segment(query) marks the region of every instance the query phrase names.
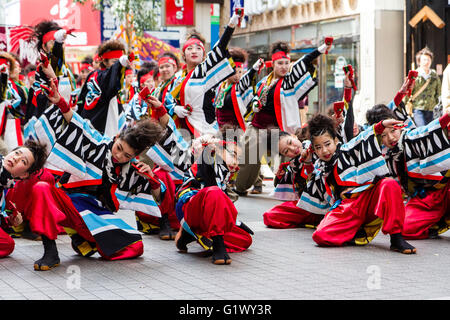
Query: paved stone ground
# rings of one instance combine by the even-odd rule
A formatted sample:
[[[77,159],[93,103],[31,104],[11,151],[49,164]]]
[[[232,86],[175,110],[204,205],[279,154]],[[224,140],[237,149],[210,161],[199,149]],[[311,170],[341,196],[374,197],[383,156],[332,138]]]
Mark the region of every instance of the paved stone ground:
[[[261,220],[263,212],[279,202],[269,197],[270,188],[266,187],[262,195],[240,198],[236,204],[239,211],[239,219],[247,223],[255,232],[252,245],[247,252],[230,254],[234,262],[228,266],[216,266],[211,263],[211,258],[202,257],[200,247],[194,243],[190,245],[188,254],[178,254],[173,241],[162,241],[156,236],[143,235],[145,251],[142,257],[131,260],[110,262],[102,260],[97,254],[90,258],[78,257],[71,248],[68,236],[62,236],[57,240],[62,265],[48,272],[37,272],[33,270],[33,262],[42,256],[43,250],[41,243],[17,238],[15,250],[9,258],[0,259],[0,299],[7,300],[171,300],[177,299],[202,300],[210,299],[227,300],[315,300],[354,299],[361,300],[384,299],[393,300],[402,299],[450,299],[450,290],[447,283],[450,278],[450,233],[436,240],[411,241],[418,249],[417,255],[403,255],[389,250],[389,237],[380,233],[372,243],[364,247],[320,248],[311,240],[312,229],[277,230],[266,228]],[[118,212],[134,227],[134,215],[130,212]]]

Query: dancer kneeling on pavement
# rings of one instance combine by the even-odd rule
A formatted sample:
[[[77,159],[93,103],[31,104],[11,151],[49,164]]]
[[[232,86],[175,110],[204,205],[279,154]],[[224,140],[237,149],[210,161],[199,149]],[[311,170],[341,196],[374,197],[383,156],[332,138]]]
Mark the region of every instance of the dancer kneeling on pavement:
[[[48,270],[59,265],[60,261],[55,242],[58,224],[65,227],[72,240],[72,246],[76,252],[84,256],[89,256],[98,251],[103,258],[110,260],[133,258],[143,254],[142,238],[139,232],[114,215],[119,209],[136,210],[160,217],[160,211],[157,203],[164,195],[165,186],[158,180],[154,178],[149,166],[134,160],[144,149],[158,141],[162,133],[161,125],[152,120],[144,120],[122,132],[112,139],[102,135],[90,126],[88,122],[70,109],[66,102],[59,94],[54,82],[50,80],[51,87],[47,89],[49,100],[53,103],[36,122],[36,133],[38,138],[53,146],[47,162],[64,171],[58,183],[59,188],[44,182],[37,183],[33,188],[31,195],[35,201],[35,208],[31,220],[35,215],[46,221],[39,224],[46,228],[47,236],[43,236],[44,254],[34,265],[35,270]],[[44,216],[38,215],[42,211],[48,213]],[[42,233],[37,230],[32,231]]]
[[[279,200],[289,200],[274,207],[263,214],[264,224],[269,227],[282,229],[299,227],[316,228],[323,218],[323,214],[316,214],[305,210],[297,205],[299,199],[302,192],[306,185],[306,181],[314,168],[312,164],[317,158],[310,149],[311,143],[308,139],[308,127],[306,123],[302,128],[298,129],[295,134],[290,134],[284,131],[279,132],[279,137],[278,148],[280,155],[290,159],[290,161],[281,163],[275,175],[274,186],[275,184],[274,197]],[[343,143],[350,141],[354,136],[354,117],[352,103],[352,92],[353,74],[346,72],[343,100],[334,104],[331,108],[333,110],[332,117],[335,121],[335,128],[336,134],[340,142]]]
[[[363,245],[369,243],[381,228],[383,233],[391,235],[391,250],[398,251],[405,254],[411,254],[417,252],[415,248],[404,240],[402,235],[405,212],[400,186],[394,179],[385,177],[389,172],[381,150],[381,136],[385,130],[389,130],[400,122],[395,120],[384,120],[364,131],[346,144],[338,143],[333,119],[323,115],[316,115],[308,123],[310,137],[314,151],[318,158],[315,164],[315,169],[302,194],[298,205],[309,212],[326,214],[312,236],[313,240],[320,246],[341,246],[347,244]]]
[[[185,172],[182,184],[177,186],[175,198],[176,204],[176,215],[180,222],[181,227],[176,236],[175,240],[178,251],[187,252],[187,245],[191,242],[196,241],[205,249],[213,252],[213,264],[231,264],[231,259],[227,252],[240,252],[245,250],[251,245],[253,232],[243,223],[237,220],[237,211],[233,203],[226,193],[228,181],[238,169],[238,156],[240,149],[234,141],[227,141],[207,135],[202,136],[194,140],[191,148],[184,148],[176,135],[176,128],[170,124],[170,118],[159,100],[150,96],[146,102],[162,112],[156,111],[160,124],[166,128],[165,136],[158,142],[161,150],[171,162],[173,168],[180,172]],[[152,158],[157,153],[147,153]]]
[[[5,198],[5,192],[2,191],[7,189],[11,190],[15,185],[16,180],[25,181],[31,177],[33,177],[35,173],[41,170],[47,158],[46,147],[32,140],[26,140],[23,146],[14,149],[4,157],[0,157],[0,188],[2,189],[1,196]],[[9,225],[16,226],[22,223],[24,218],[21,213],[12,210],[15,204],[7,203],[2,220],[2,227]],[[15,243],[13,239],[0,227],[0,257],[4,257],[10,255],[14,249]],[[2,203],[6,201],[6,199],[2,199]]]
[[[228,141],[215,138],[208,139],[203,136],[194,142],[194,148],[198,154],[197,159],[186,173],[184,182],[177,192],[176,197],[176,213],[182,227],[179,231],[175,240],[177,248],[182,252],[187,252],[187,244],[196,240],[198,234],[212,240],[213,264],[231,264],[231,259],[227,252],[238,252],[246,250],[253,242],[250,234],[254,234],[246,225],[236,220],[238,212],[233,203],[226,193],[228,180],[238,168],[238,154],[240,150],[235,141]],[[202,146],[195,146],[196,142]]]
[[[398,179],[408,200],[405,206],[405,218],[403,230],[403,236],[407,239],[420,239],[435,238],[450,228],[448,218],[450,210],[450,157],[448,156],[450,151],[449,135],[450,121],[450,111],[427,125],[417,128],[407,114],[405,106],[401,100],[406,94],[405,84],[394,99],[396,107],[392,110],[383,105],[377,105],[368,111],[366,116],[369,124],[373,124],[386,119],[397,119],[409,124],[409,128],[392,128],[382,135],[383,144],[388,148],[385,158],[392,176]]]

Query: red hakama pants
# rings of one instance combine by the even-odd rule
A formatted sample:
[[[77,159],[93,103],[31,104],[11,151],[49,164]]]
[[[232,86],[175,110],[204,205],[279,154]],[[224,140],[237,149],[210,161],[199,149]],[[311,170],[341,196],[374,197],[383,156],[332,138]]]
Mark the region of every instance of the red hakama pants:
[[[161,214],[168,214],[169,221],[171,228],[177,230],[180,228],[180,224],[177,218],[175,211],[175,185],[169,173],[160,168],[154,169],[154,174],[163,182],[166,187],[166,189],[163,200],[159,206]],[[154,216],[149,215],[139,211],[136,211],[136,216],[143,222],[151,224],[159,227],[159,218]]]
[[[408,239],[424,239],[428,238],[428,229],[439,222],[443,216],[450,214],[450,183],[448,183],[443,189],[428,191],[426,193],[426,197],[422,198],[417,196],[409,200],[405,207],[406,212],[405,215],[405,219],[403,231],[403,236]]]
[[[31,195],[32,199],[32,203],[30,213],[27,217],[29,219],[31,230],[36,233],[44,235],[50,239],[55,240],[58,234],[58,224],[75,230],[81,237],[90,242],[95,242],[94,238],[87,227],[79,213],[74,206],[69,196],[62,190],[45,182],[38,182],[33,186]],[[110,256],[107,256],[98,249],[98,251],[103,258],[109,260],[116,260],[132,258],[139,256],[143,254],[143,245],[142,241],[138,241]]]
[[[302,209],[297,206],[297,201],[288,201],[274,207],[268,211],[263,214],[264,224],[269,227],[279,229],[296,228],[302,225],[310,225],[316,227],[324,217],[323,215],[314,214]]]
[[[15,245],[13,238],[6,233],[1,227],[0,230],[0,258],[2,258],[8,256],[13,252]]]
[[[194,233],[210,238],[217,236],[223,236],[226,247],[228,252],[240,252],[245,250],[251,245],[252,241],[251,235],[242,229],[236,226],[237,209],[227,195],[217,186],[207,187],[202,189],[187,202],[183,207],[185,221]]]
[[[327,213],[312,236],[313,240],[320,246],[340,246],[352,240],[360,227],[371,222],[379,218],[383,220],[382,231],[385,234],[394,234],[402,232],[405,213],[405,208],[403,202],[401,189],[398,183],[393,179],[389,178],[385,178],[369,189],[362,192],[358,197],[349,199],[343,199],[341,203],[334,209]]]

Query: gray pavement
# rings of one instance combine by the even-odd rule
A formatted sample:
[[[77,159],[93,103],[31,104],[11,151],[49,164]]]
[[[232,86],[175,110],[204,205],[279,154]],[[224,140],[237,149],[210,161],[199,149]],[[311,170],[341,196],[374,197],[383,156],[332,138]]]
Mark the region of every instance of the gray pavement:
[[[0,260],[0,299],[7,300],[176,300],[180,299],[199,300],[283,300],[386,299],[390,300],[405,299],[450,299],[450,290],[447,283],[450,276],[450,233],[442,235],[440,239],[433,240],[411,241],[418,249],[417,255],[403,255],[389,250],[389,237],[380,233],[371,244],[364,247],[318,248],[311,239],[312,229],[279,230],[266,228],[261,220],[263,212],[279,202],[269,197],[270,188],[266,186],[262,195],[242,197],[235,203],[240,213],[238,218],[248,224],[255,232],[252,246],[245,252],[231,254],[232,264],[228,266],[216,266],[211,263],[211,258],[202,257],[200,247],[194,242],[189,247],[190,253],[182,254],[177,252],[173,241],[162,241],[156,236],[143,235],[145,253],[137,259],[113,262],[102,260],[97,254],[89,258],[83,258],[73,253],[68,236],[60,236],[57,241],[61,260],[61,266],[47,272],[33,271],[33,262],[42,256],[43,250],[41,243],[22,239],[16,239],[16,247],[11,256]],[[133,212],[122,211],[118,214],[135,227]]]

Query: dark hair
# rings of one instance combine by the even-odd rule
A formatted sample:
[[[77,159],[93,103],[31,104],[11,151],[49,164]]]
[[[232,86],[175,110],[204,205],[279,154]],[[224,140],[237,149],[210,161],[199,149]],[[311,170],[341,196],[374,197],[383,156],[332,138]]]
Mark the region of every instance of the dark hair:
[[[139,121],[133,126],[128,127],[119,134],[119,138],[124,141],[132,148],[136,151],[136,155],[138,155],[148,147],[150,147],[160,140],[163,134],[163,129],[157,121],[153,119],[145,119]]]
[[[204,45],[206,44],[206,40],[205,39],[201,34],[201,33],[194,29],[187,34],[186,41],[193,38],[200,40]]]
[[[62,29],[61,28],[57,23],[52,20],[44,20],[34,26],[34,30],[31,36],[31,39],[33,39],[37,41],[37,45],[36,49],[39,51],[42,48],[43,44],[43,38],[45,34],[51,31]]]
[[[247,51],[241,48],[237,47],[230,47],[229,50],[230,55],[235,62],[239,62],[244,63],[247,61],[248,54]]]
[[[27,75],[29,75],[27,74],[33,71],[36,71],[37,67],[35,66],[37,65],[29,64],[25,67],[25,70],[24,70]]]
[[[377,104],[367,111],[366,114],[367,124],[372,125],[384,120],[389,119],[396,119],[394,112],[385,105],[383,104]]]
[[[333,139],[337,137],[337,135],[335,129],[335,121],[331,118],[325,115],[321,114],[315,114],[308,122],[308,131],[311,142],[313,138],[316,137],[320,136],[326,133],[328,133]]]
[[[111,51],[121,50],[125,53],[125,47],[123,43],[121,41],[117,40],[108,40],[101,44],[98,48],[97,52],[99,57],[101,58],[104,53]],[[102,60],[100,64],[104,69],[106,66]]]
[[[148,73],[152,71],[153,71],[153,78],[155,79],[157,73],[159,69],[155,66],[154,68],[143,68],[141,67],[137,73],[137,76],[136,76],[138,84],[140,84],[141,78]]]
[[[163,57],[167,57],[171,58],[175,60],[177,69],[181,68],[180,67],[180,62],[178,58],[173,52],[167,51],[163,53],[160,57],[160,59]]]
[[[84,63],[92,65],[93,63],[93,58],[90,56],[86,56],[86,58],[85,56],[81,62],[82,64]]]
[[[287,54],[291,51],[290,46],[287,42],[281,41],[277,41],[273,43],[270,48],[270,54],[272,55],[277,52],[282,51],[286,53]]]
[[[27,139],[23,145],[24,146],[19,146],[13,149],[12,151],[16,150],[23,147],[29,149],[33,156],[34,160],[34,161],[31,165],[27,171],[27,172],[31,174],[42,169],[47,159],[46,145],[38,142],[34,140],[28,139],[28,141]]]

